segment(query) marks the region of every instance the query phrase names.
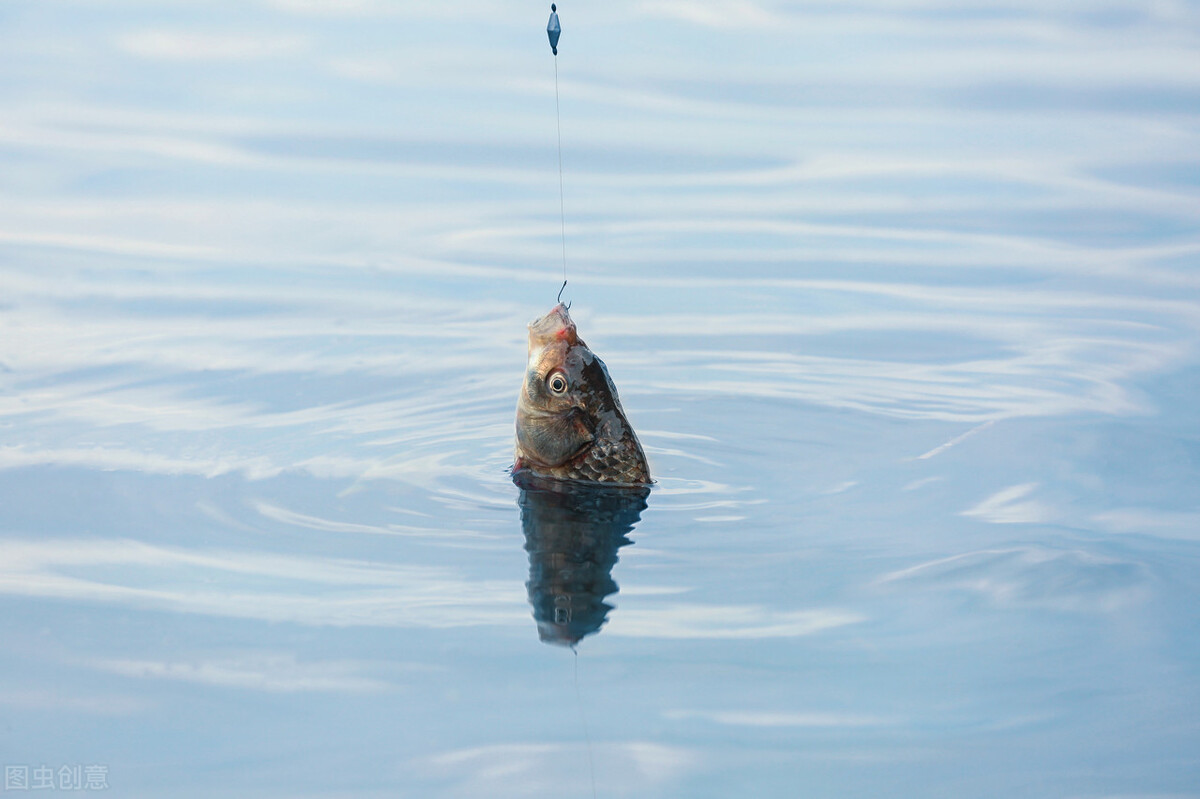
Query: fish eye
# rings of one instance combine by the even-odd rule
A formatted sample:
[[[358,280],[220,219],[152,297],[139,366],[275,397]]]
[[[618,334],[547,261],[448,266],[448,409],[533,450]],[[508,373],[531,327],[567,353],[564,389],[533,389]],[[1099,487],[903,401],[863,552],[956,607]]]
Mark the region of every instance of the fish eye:
[[[554,395],[561,395],[567,392],[568,386],[568,382],[564,374],[556,371],[550,375],[546,382],[549,389]]]

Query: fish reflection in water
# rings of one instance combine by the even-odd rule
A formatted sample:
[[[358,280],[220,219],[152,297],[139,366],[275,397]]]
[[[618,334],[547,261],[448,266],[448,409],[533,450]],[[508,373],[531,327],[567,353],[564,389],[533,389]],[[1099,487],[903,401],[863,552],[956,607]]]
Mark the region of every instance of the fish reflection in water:
[[[610,572],[618,559],[618,549],[633,542],[627,537],[647,506],[648,487],[580,483],[539,477],[523,471],[513,477],[521,491],[518,501],[530,564],[528,594],[541,641],[573,647],[585,636],[599,631],[612,607],[603,600],[619,589]]]

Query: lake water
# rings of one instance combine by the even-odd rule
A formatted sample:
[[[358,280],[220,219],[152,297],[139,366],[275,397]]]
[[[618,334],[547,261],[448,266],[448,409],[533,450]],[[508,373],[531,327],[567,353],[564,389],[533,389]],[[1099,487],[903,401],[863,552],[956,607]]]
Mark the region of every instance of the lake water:
[[[658,480],[646,501],[591,510],[521,493],[507,474],[527,323],[552,307],[562,276],[553,71],[542,3],[293,0],[165,3],[9,0],[0,9],[0,751],[6,790],[106,791],[117,797],[1200,797],[1200,7],[1194,2],[859,2],[827,5],[746,1],[561,3],[560,83],[567,289],[580,333],[607,363]]]

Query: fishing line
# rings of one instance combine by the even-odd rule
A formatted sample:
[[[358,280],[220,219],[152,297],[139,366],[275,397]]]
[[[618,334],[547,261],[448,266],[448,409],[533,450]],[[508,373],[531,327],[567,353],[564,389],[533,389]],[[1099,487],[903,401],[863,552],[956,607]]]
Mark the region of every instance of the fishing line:
[[[561,120],[559,106],[559,98],[557,56],[554,57],[555,71],[556,111],[556,121],[558,145],[558,158],[560,193],[560,219],[562,246],[562,258],[564,282],[564,288],[566,281],[566,250],[565,227],[565,206],[563,184],[562,152],[561,137]]]
[[[556,114],[557,146],[560,195],[560,222],[562,249],[563,288],[565,288],[567,277],[565,223],[565,203],[564,199],[561,132],[561,121],[558,72],[557,65],[557,45],[561,29],[559,23],[556,11],[556,4],[551,4],[552,11],[547,30],[554,58]],[[558,299],[561,304],[562,288],[560,288]]]
[[[578,676],[578,650],[572,645],[572,650],[574,654],[574,684],[581,725],[583,729],[586,743],[593,799],[597,799],[596,782],[591,739],[580,692]]]

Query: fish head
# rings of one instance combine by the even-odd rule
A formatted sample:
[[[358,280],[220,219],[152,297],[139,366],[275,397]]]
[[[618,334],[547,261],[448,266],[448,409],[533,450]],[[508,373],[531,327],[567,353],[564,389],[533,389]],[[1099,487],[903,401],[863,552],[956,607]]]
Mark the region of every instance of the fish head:
[[[584,372],[595,357],[580,338],[565,306],[560,304],[547,314],[529,325],[528,359],[524,382],[518,399],[517,430],[518,447],[532,466],[557,467],[576,456],[590,445],[595,437],[595,423],[588,411],[590,391]]]

